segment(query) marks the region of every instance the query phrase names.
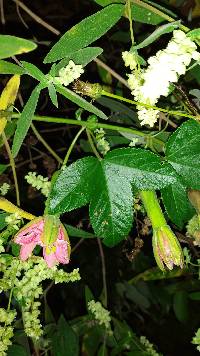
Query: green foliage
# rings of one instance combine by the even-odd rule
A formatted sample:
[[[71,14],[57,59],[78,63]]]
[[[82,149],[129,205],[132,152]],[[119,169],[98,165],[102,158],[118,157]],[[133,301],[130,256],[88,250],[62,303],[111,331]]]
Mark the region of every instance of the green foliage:
[[[63,67],[67,65],[70,59],[73,60],[74,63],[84,65],[82,66],[86,66],[89,63],[95,58],[99,56],[103,51],[103,49],[99,47],[86,47],[75,52],[68,56],[67,56],[58,63],[53,65],[52,68],[53,72],[54,70],[54,75],[58,75],[59,70]]]
[[[60,40],[55,44],[45,58],[44,63],[54,62],[67,56],[72,54],[77,51],[87,46],[98,39],[104,34],[119,20],[122,15],[124,10],[124,6],[120,5],[111,5],[90,16],[83,20],[78,24],[74,26],[62,36]]]
[[[161,36],[167,33],[169,33],[173,31],[175,29],[179,27],[180,23],[180,21],[178,21],[164,25],[161,26],[152,33],[143,41],[139,44],[133,47],[133,50],[140,49],[145,47],[149,45],[155,41]]]
[[[181,125],[171,136],[168,141],[166,147],[166,156],[168,161],[176,171],[182,178],[184,184],[189,188],[200,189],[200,168],[199,164],[200,160],[200,149],[199,142],[200,128],[200,124],[193,120],[189,120]]]
[[[23,111],[17,123],[17,128],[15,132],[12,149],[12,153],[14,157],[18,154],[19,151],[25,137],[31,124],[33,117],[37,104],[39,97],[41,89],[39,85],[37,86],[36,86],[26,104],[24,107]]]
[[[54,334],[52,338],[53,344],[52,342],[53,350],[53,354],[56,356],[78,356],[79,354],[79,342],[78,337],[76,334],[66,321],[64,317],[61,315],[56,328],[56,332]]]
[[[92,113],[105,120],[107,119],[107,116],[100,110],[90,103],[80,96],[75,93],[69,89],[59,85],[55,85],[56,91],[74,103],[78,105],[87,111],[88,111]]]
[[[50,195],[49,206],[49,212],[52,214],[63,213],[84,205],[90,202],[90,218],[96,235],[103,237],[106,245],[113,246],[127,235],[132,225],[132,206],[133,198],[131,185],[139,189],[160,189],[174,182],[175,178],[172,171],[168,165],[162,164],[158,156],[149,151],[131,148],[113,150],[105,156],[104,160],[99,161],[98,159],[89,157],[77,161],[73,164],[63,169],[54,184]]]
[[[0,35],[0,59],[8,58],[9,57],[20,54],[29,52],[37,48],[37,46],[34,42],[21,38],[15,36],[5,35]]]
[[[24,69],[21,67],[15,64],[9,62],[3,61],[5,60],[0,60],[0,73],[3,74],[20,74],[20,75],[24,74]]]
[[[187,189],[182,182],[180,178],[178,178],[176,182],[173,184],[162,189],[162,198],[165,208],[170,219],[170,220],[180,228],[183,228],[184,223],[188,221],[194,215],[195,211],[191,205],[188,198],[187,193]]]
[[[188,37],[193,40],[199,40],[200,38],[200,28],[196,28],[196,29],[189,31],[187,34]]]

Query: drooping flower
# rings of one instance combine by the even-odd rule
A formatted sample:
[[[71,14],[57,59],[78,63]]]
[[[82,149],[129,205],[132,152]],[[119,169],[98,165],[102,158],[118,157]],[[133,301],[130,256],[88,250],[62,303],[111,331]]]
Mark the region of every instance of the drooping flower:
[[[153,250],[156,261],[161,270],[165,270],[165,265],[169,270],[173,270],[174,265],[179,266],[183,269],[183,255],[181,247],[176,237],[168,225],[165,225],[161,227],[153,230]]]
[[[14,239],[15,243],[21,245],[20,254],[21,260],[26,260],[32,253],[34,248],[38,245],[43,247],[43,255],[45,260],[47,264],[50,268],[54,266],[59,263],[65,264],[69,263],[70,251],[70,245],[67,233],[64,227],[57,216],[49,215],[45,215],[44,217],[40,217],[35,219],[26,225],[16,234]]]

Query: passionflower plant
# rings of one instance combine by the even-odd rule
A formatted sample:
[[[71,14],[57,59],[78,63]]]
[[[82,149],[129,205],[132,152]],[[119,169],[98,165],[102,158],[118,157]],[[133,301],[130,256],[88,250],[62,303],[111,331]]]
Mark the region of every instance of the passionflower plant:
[[[70,245],[68,235],[65,229],[58,216],[50,215],[45,215],[45,216],[36,218],[26,225],[15,235],[14,239],[15,243],[21,245],[20,254],[20,260],[27,260],[31,255],[37,244],[43,248],[43,255],[47,265],[51,268],[59,263],[65,264],[69,263],[70,253]]]

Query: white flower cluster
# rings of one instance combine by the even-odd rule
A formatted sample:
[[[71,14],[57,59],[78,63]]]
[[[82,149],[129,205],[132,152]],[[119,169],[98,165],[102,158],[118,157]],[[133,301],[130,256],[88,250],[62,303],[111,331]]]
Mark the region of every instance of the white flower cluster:
[[[88,310],[93,313],[95,318],[101,326],[102,325],[104,325],[108,330],[110,327],[111,318],[110,316],[110,312],[104,308],[100,302],[96,302],[93,300],[92,300],[88,302]]]
[[[1,308],[0,309],[0,322],[5,325],[1,325],[0,328],[0,355],[2,356],[7,355],[7,351],[8,347],[12,344],[11,339],[13,336],[13,328],[12,324],[16,316],[16,311],[14,310],[6,311],[5,309]]]
[[[67,66],[60,69],[59,74],[59,76],[54,78],[55,83],[58,83],[62,85],[67,86],[75,80],[79,78],[82,73],[84,73],[84,70],[82,65],[77,65],[71,60],[70,60]]]
[[[11,214],[7,216],[6,215],[5,221],[8,225],[12,226],[15,230],[19,230],[19,227],[21,223],[22,219],[20,215],[18,215],[20,214],[16,212],[12,214]]]
[[[135,54],[131,52],[125,51],[126,52],[122,52],[122,57],[124,61],[126,67],[130,67],[131,70],[134,70],[137,66],[137,58]]]
[[[94,131],[96,140],[97,142],[97,147],[100,152],[104,155],[106,155],[106,153],[110,150],[110,146],[108,142],[105,138],[105,130],[104,132],[103,128],[99,128],[101,129],[97,129]]]
[[[195,334],[195,335],[192,340],[192,343],[196,345],[198,346],[196,347],[199,352],[200,352],[200,327]]]
[[[164,50],[160,50],[153,56],[148,59],[148,63],[149,65],[146,70],[141,70],[137,69],[128,75],[128,83],[136,101],[152,106],[156,104],[160,96],[168,96],[170,88],[170,83],[174,83],[178,81],[179,76],[185,74],[187,66],[189,65],[192,59],[196,60],[200,60],[200,53],[196,51],[197,47],[195,43],[189,38],[186,35],[182,30],[175,30],[173,33],[173,37]],[[158,110],[145,108],[141,108],[141,104],[137,106],[138,112],[138,117],[142,125],[148,125],[153,127],[158,117]]]
[[[150,355],[153,356],[162,356],[161,354],[157,353],[155,349],[154,350],[154,345],[151,343],[149,341],[145,336],[141,336],[140,339],[141,344],[144,345],[144,346],[146,349],[147,354],[150,356]]]
[[[42,175],[37,175],[37,173],[35,172],[29,172],[25,177],[26,180],[28,184],[33,185],[31,186],[37,189],[37,190],[41,190],[41,192],[44,196],[48,197],[48,195],[50,191],[51,182],[50,181],[49,182],[47,177],[43,177]]]
[[[0,188],[0,194],[3,196],[5,196],[10,188],[10,185],[7,183],[3,183],[1,187]]]
[[[8,291],[13,288],[13,295],[18,302],[23,305],[22,309],[25,332],[26,332],[27,336],[37,339],[44,333],[39,319],[40,313],[39,307],[41,303],[40,304],[39,298],[43,294],[42,281],[49,279],[55,281],[55,283],[66,283],[80,280],[80,276],[77,268],[70,273],[65,272],[61,269],[57,269],[57,267],[49,268],[42,257],[38,257],[34,256],[26,261],[22,261],[17,258],[12,257],[8,258],[9,255],[3,256],[0,256],[0,271],[3,276],[0,280],[0,293],[4,291]],[[0,308],[0,321],[7,320],[7,324],[11,317],[6,316]],[[13,328],[9,333],[10,339],[13,335]],[[1,329],[0,327],[0,352],[1,350]],[[8,340],[7,334],[3,334],[4,339]],[[4,344],[9,345],[7,341]]]

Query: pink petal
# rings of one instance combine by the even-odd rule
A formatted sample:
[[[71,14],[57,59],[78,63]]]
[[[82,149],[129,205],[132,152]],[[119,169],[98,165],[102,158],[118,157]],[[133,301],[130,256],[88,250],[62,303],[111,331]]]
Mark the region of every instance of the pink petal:
[[[56,244],[56,250],[55,254],[57,259],[60,263],[65,264],[69,263],[68,252],[68,245],[67,241],[63,240],[61,240],[57,239],[55,246]]]
[[[31,256],[32,252],[36,245],[36,243],[34,242],[24,245],[22,245],[20,251],[20,259],[24,261],[29,257]]]
[[[24,228],[21,230],[19,232],[15,237],[15,242],[21,245],[33,243],[38,244],[42,246],[41,238],[42,230],[43,232],[44,221],[42,220],[34,224],[30,225],[26,228]]]
[[[55,266],[58,262],[58,260],[57,260],[55,252],[48,254],[46,252],[44,247],[43,251],[43,255],[46,262],[49,268],[51,268]]]

